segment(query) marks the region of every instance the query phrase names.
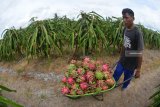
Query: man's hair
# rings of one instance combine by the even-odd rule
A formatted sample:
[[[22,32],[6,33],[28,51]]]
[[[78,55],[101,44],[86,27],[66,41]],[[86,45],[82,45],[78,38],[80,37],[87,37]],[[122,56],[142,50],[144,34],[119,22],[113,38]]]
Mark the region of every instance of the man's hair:
[[[127,13],[132,17],[134,17],[134,13],[131,9],[127,8],[124,8],[122,11],[122,15],[125,15]]]

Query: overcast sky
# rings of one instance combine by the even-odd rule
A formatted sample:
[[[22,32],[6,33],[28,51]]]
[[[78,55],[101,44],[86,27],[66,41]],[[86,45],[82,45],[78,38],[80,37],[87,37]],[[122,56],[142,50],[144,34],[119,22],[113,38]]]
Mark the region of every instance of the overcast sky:
[[[54,17],[54,13],[58,13],[58,15],[63,16],[61,15],[66,15],[71,18],[76,17],[81,12],[79,11],[91,12],[89,11],[94,11],[103,16],[104,17],[109,16],[113,16],[120,17],[122,9],[127,7],[132,9],[135,13],[136,23],[140,23],[139,22],[148,27],[160,30],[160,0],[1,0],[0,7],[0,35],[4,29],[14,26],[17,28],[22,27],[27,25],[29,21],[32,17],[38,17],[38,19],[42,19]]]

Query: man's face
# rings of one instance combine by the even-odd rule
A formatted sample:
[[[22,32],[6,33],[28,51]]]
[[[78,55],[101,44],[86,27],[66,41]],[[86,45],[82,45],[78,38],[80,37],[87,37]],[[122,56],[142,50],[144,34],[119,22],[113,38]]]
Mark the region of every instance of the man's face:
[[[123,15],[123,22],[126,27],[131,27],[133,24],[134,18],[127,13]]]

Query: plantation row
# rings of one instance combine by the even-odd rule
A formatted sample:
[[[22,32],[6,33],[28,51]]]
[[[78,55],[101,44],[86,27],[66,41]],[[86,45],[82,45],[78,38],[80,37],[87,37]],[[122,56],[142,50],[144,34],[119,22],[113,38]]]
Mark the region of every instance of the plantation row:
[[[67,49],[83,52],[83,54],[87,54],[87,52],[97,51],[102,52],[100,51],[113,52],[121,48],[119,48],[122,44],[122,40],[123,24],[122,20],[123,19],[114,17],[110,18],[111,17],[104,18],[98,14],[94,12],[86,13],[82,12],[78,17],[78,20],[70,19],[65,16],[63,17],[59,17],[55,14],[54,18],[45,20],[38,21],[34,21],[33,17],[32,20],[31,24],[27,27],[22,29],[23,28],[17,29],[13,28],[4,30],[3,34],[2,32],[3,37],[4,38],[0,40],[0,60],[8,60],[15,59],[19,56],[28,57],[35,57],[44,56],[48,57],[54,54],[62,55],[65,54],[65,50]],[[160,34],[159,32],[148,29],[141,25],[138,25],[141,29],[144,35],[145,45],[146,47],[159,49],[160,47]]]

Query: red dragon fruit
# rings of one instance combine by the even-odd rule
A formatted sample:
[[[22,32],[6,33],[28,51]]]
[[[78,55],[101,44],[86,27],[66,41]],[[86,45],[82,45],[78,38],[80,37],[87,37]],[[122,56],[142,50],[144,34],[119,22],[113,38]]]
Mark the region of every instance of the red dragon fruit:
[[[108,79],[104,82],[106,82],[108,86],[113,86],[114,84],[114,80],[112,79]]]
[[[92,71],[88,71],[86,74],[86,77],[89,84],[93,84],[95,81],[95,76],[93,72]]]
[[[88,83],[91,84],[95,81],[95,76],[93,72],[91,71],[87,71],[86,76]]]
[[[91,63],[88,65],[90,70],[95,70],[96,69],[96,65],[92,63]]]
[[[63,77],[62,80],[63,83],[67,83],[67,78],[65,77]]]
[[[70,91],[68,87],[63,87],[61,90],[62,94],[68,94]]]
[[[89,65],[89,63],[87,62],[82,62],[82,64],[83,68],[88,69]]]
[[[76,79],[76,82],[81,83],[81,82],[85,82],[86,80],[86,76],[84,75],[80,76]]]
[[[74,80],[72,77],[69,77],[67,81],[68,81],[68,83],[72,85],[75,81]]]
[[[77,71],[77,72],[79,75],[83,75],[85,72],[86,71],[82,68],[78,68]]]
[[[97,80],[97,86],[102,88],[105,84],[105,81],[103,80]]]
[[[88,79],[92,76],[94,76],[94,73],[91,71],[87,71],[86,74],[86,78]]]
[[[82,90],[86,90],[88,87],[88,83],[84,82],[80,84],[80,87]]]
[[[88,82],[89,84],[93,84],[95,82],[95,78],[96,77],[92,76],[88,78]]]
[[[90,58],[89,57],[85,57],[83,61],[86,62],[90,63],[88,62],[90,62]]]
[[[102,90],[107,90],[108,88],[108,86],[104,86],[103,85]]]
[[[108,67],[109,69],[108,64],[104,64],[102,67],[103,72],[104,71],[108,71]]]
[[[108,79],[112,79],[112,76],[109,72],[108,77]]]
[[[80,77],[80,78],[82,82],[86,81],[86,77],[87,76],[83,75],[81,76]]]

